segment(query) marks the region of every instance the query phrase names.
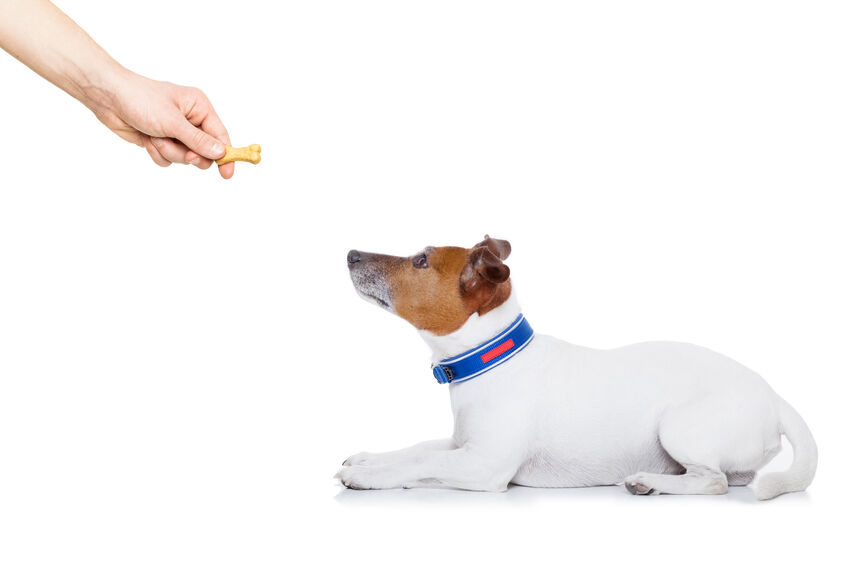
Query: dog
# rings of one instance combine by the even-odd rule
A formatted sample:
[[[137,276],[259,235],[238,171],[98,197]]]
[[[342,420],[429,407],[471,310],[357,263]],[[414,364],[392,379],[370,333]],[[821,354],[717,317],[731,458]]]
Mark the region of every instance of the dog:
[[[599,350],[573,345],[549,336],[536,335],[523,315],[512,289],[509,267],[504,262],[512,251],[508,241],[488,237],[473,247],[428,247],[409,258],[350,251],[346,259],[354,287],[363,298],[411,323],[433,351],[433,374],[440,383],[448,383],[454,418],[454,436],[386,453],[360,453],[347,458],[336,477],[350,489],[445,487],[478,491],[505,491],[510,484],[538,487],[578,487],[623,484],[631,494],[723,494],[733,485],[749,485],[758,471],[780,451],[782,433],[793,446],[793,462],[788,470],[759,477],[753,489],[759,500],[807,488],[817,471],[817,445],[803,418],[757,374],[725,356],[694,345],[674,342],[648,342],[611,350]]]

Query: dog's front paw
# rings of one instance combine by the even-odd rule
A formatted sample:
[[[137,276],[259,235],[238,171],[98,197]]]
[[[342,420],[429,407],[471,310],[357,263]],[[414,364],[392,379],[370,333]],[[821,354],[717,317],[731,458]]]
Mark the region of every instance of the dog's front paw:
[[[367,465],[374,459],[373,454],[366,452],[360,452],[349,457],[341,464],[344,466]]]
[[[631,494],[638,495],[646,495],[659,494],[659,492],[651,486],[649,480],[644,473],[637,473],[626,478],[624,482],[625,487]]]
[[[376,486],[367,467],[356,465],[349,465],[346,460],[345,465],[335,476],[346,488],[357,490],[368,490],[381,487]]]

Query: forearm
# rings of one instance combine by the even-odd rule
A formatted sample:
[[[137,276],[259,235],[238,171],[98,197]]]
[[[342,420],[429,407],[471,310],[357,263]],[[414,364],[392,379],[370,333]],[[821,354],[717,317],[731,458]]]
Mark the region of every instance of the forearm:
[[[48,0],[0,0],[0,46],[40,75],[91,108],[108,104],[119,82],[128,72],[113,59],[78,25]]]
[[[164,167],[174,163],[189,163],[202,169],[209,168],[215,160],[224,156],[226,144],[230,143],[226,129],[205,95],[197,89],[153,80],[131,72],[116,62],[81,28],[48,0],[0,0],[0,46],[40,75],[86,105],[100,121],[122,139],[145,148],[156,163]],[[226,163],[218,167],[222,178],[232,177],[234,164]]]

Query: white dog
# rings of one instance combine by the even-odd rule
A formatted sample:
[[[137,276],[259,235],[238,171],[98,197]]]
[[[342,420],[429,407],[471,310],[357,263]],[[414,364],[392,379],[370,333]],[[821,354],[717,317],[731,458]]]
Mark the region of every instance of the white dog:
[[[433,350],[433,371],[439,382],[448,382],[455,422],[453,437],[382,454],[362,453],[349,457],[337,476],[347,488],[378,489],[441,486],[484,491],[504,491],[509,483],[543,488],[622,484],[633,494],[724,494],[729,485],[748,485],[759,469],[779,452],[784,433],[794,448],[794,460],[788,471],[761,476],[755,490],[759,500],[806,488],[812,482],[817,466],[817,448],[810,431],[798,413],[753,372],[730,359],[698,346],[669,342],[644,343],[613,350],[598,350],[572,345],[548,336],[533,334],[512,292],[509,269],[503,262],[511,252],[509,242],[487,238],[470,249],[455,247],[428,248],[413,257],[396,257],[352,251],[347,255],[351,278],[360,295],[411,322]]]

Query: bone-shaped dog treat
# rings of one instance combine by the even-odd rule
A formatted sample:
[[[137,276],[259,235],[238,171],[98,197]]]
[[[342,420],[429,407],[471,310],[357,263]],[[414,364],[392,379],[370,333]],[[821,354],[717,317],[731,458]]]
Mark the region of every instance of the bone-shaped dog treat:
[[[261,146],[257,144],[254,144],[247,147],[237,148],[226,146],[226,152],[224,156],[216,161],[216,164],[221,165],[236,161],[240,161],[249,162],[253,164],[258,164],[261,159]]]

